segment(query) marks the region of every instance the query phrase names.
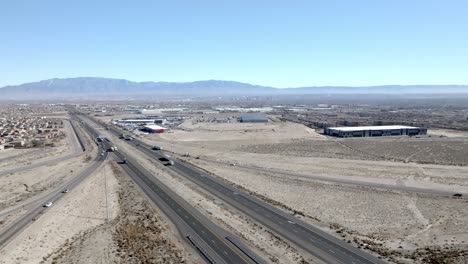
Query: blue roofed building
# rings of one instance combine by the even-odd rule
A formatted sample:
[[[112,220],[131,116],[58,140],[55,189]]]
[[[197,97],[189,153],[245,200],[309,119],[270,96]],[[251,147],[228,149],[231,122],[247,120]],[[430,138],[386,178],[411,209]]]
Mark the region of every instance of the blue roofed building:
[[[260,115],[243,115],[238,118],[239,123],[240,122],[245,123],[265,123],[269,122],[268,118],[264,116]]]

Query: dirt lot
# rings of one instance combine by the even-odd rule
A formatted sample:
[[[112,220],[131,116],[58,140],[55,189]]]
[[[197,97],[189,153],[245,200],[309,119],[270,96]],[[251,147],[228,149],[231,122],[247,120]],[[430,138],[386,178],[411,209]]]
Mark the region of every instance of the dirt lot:
[[[18,149],[10,148],[12,149],[8,149],[0,150],[0,161],[4,161],[3,160],[12,158],[17,156],[24,155],[33,151],[35,150],[30,148],[28,149]]]
[[[356,138],[354,139],[330,139],[325,141],[309,140],[298,140],[286,143],[268,144],[256,144],[240,147],[240,151],[255,153],[271,153],[280,154],[288,156],[302,156],[365,160],[384,160],[410,162],[429,164],[456,165],[468,165],[468,138],[419,138],[381,138],[377,139],[373,138]]]

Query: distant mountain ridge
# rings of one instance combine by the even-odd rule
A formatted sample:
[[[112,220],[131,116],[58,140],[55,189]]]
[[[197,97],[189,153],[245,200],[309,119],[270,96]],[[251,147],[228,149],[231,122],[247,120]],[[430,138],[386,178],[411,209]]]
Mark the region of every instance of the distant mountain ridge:
[[[305,87],[280,89],[272,87],[262,86],[239,82],[214,80],[177,83],[179,82],[134,82],[122,79],[118,79],[91,77],[80,77],[78,78],[52,79],[0,88],[0,99],[7,100],[46,99],[58,99],[127,98],[144,98],[148,96],[154,97],[163,96],[180,97],[184,96],[191,97],[223,96],[284,95],[319,94],[430,94],[468,93],[468,85],[392,85],[361,87],[332,86],[318,87]]]

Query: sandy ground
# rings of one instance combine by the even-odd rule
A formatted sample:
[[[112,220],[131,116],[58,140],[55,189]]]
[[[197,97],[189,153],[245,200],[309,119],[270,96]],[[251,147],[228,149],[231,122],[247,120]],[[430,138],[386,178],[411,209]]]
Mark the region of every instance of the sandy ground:
[[[14,148],[10,149],[0,150],[0,161],[4,160],[2,159],[6,159],[19,155],[23,155],[31,152],[35,150],[33,149],[15,149]]]
[[[183,243],[179,241],[172,228],[165,220],[158,210],[153,207],[136,187],[129,177],[123,174],[113,162],[112,170],[116,178],[118,187],[116,199],[119,207],[119,213],[111,220],[80,233],[76,235],[52,253],[45,257],[43,263],[129,263],[202,263],[198,257],[193,255],[190,250],[183,247]]]
[[[206,193],[189,181],[171,172],[161,164],[147,157],[142,153],[134,148],[126,144],[121,140],[102,129],[102,134],[106,134],[118,147],[128,153],[132,153],[132,157],[134,158],[179,195],[197,208],[203,214],[220,226],[232,232],[244,240],[246,244],[251,246],[252,249],[264,259],[269,260],[273,263],[300,263],[303,259],[310,263],[320,263],[312,257],[296,249],[258,225],[253,221],[243,216],[234,209]]]
[[[241,186],[288,210],[302,212],[305,220],[357,245],[382,254],[393,262],[402,263],[425,263],[442,258],[452,263],[466,263],[468,254],[468,213],[466,200],[392,192],[316,181],[307,179],[307,175],[334,177],[373,182],[423,187],[466,193],[468,189],[468,168],[465,164],[468,153],[467,140],[454,132],[447,138],[394,138],[341,140],[323,137],[304,127],[297,129],[299,125],[286,122],[267,124],[234,124],[194,123],[186,121],[181,131],[159,135],[149,135],[139,137],[147,142],[177,153],[191,153],[190,161],[224,179]],[[232,163],[253,167],[249,170],[228,165]],[[287,173],[301,173],[304,177],[293,177]],[[276,133],[270,126],[277,126]],[[194,159],[197,155],[204,159]],[[223,215],[221,210],[216,215]]]
[[[50,208],[43,216],[38,219],[0,251],[0,263],[38,263],[76,234],[104,223],[108,219],[112,219],[116,217],[119,211],[117,194],[118,184],[109,166],[106,166],[88,178],[76,188],[72,190],[65,196]]]
[[[228,165],[224,166],[214,166],[210,163],[192,159],[192,162],[218,175],[224,175],[223,178],[242,187],[280,203],[286,208],[290,208],[304,213],[306,221],[326,228],[333,227],[331,231],[344,228],[349,233],[348,240],[355,235],[364,238],[372,238],[392,250],[398,250],[401,245],[406,251],[423,246],[436,245],[440,246],[451,245],[465,245],[468,240],[468,210],[466,200],[425,196],[391,192],[379,191],[365,188],[353,187],[322,183],[300,179],[294,179],[285,177],[280,174],[267,173],[238,169]],[[450,236],[449,242],[444,241]]]
[[[17,206],[25,203],[34,198],[37,198],[58,186],[80,172],[93,157],[97,155],[97,149],[94,147],[88,148],[87,151],[79,156],[70,159],[59,163],[54,163],[50,165],[43,165],[30,170],[23,170],[5,175],[1,176],[0,187],[0,216],[3,210],[13,206]]]
[[[461,131],[445,129],[429,129],[428,131],[428,135],[435,136],[442,136],[454,138],[461,137],[465,138],[468,137],[468,131]]]
[[[15,173],[6,174],[1,176],[0,187],[0,229],[5,227],[10,223],[16,219],[29,208],[36,205],[39,200],[64,182],[80,173],[95,155],[97,150],[93,145],[88,144],[87,151],[78,156],[62,162],[49,165],[44,165],[28,170],[21,170]],[[85,135],[85,140],[90,140]]]

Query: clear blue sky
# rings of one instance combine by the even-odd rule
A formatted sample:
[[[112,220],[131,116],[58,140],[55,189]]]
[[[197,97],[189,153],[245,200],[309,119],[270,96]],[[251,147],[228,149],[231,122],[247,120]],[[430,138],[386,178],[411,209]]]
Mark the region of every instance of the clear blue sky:
[[[468,0],[393,0],[389,1],[329,0],[318,1],[270,0],[261,1],[249,0],[125,1],[5,0],[0,2],[0,86],[47,79],[86,76],[121,78],[137,81],[190,81],[210,79],[232,80],[279,87],[335,85],[424,84],[468,84]]]

